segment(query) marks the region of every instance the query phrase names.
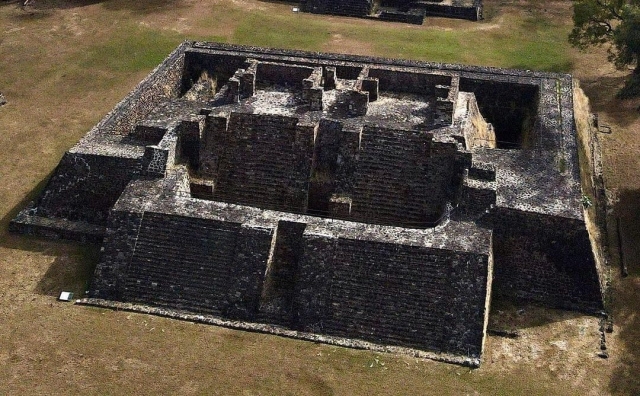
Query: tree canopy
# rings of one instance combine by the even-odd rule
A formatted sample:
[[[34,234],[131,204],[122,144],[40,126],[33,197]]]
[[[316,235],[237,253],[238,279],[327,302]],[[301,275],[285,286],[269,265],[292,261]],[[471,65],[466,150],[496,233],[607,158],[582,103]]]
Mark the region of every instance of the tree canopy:
[[[570,43],[579,48],[584,48],[594,45],[611,44],[608,59],[621,69],[630,65],[635,66],[633,74],[621,93],[623,96],[640,95],[640,0],[574,0],[574,12],[573,17],[574,27],[569,37]],[[628,90],[637,91],[633,93]],[[636,87],[632,89],[632,85]]]

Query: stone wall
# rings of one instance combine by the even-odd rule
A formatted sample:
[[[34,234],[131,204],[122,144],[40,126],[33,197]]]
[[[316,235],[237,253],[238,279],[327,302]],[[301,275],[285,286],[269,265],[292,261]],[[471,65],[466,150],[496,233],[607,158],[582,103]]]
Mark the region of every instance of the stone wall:
[[[470,150],[480,147],[495,148],[497,147],[495,131],[492,125],[485,120],[479,109],[477,101],[473,93],[459,92],[453,117],[454,121],[460,128],[465,141],[465,149]]]
[[[454,200],[456,179],[460,171],[456,163],[457,147],[454,143],[447,144],[434,141],[432,135],[422,132],[388,129],[366,125],[362,133],[352,198],[351,220],[383,224],[391,224],[417,228],[435,226],[444,213],[446,202]]]
[[[155,305],[213,314],[233,319],[255,320],[271,241],[271,230],[227,222],[214,221],[152,212],[136,215],[114,213],[109,233],[105,241],[105,247],[91,287],[91,297],[107,298],[131,302],[143,302]]]
[[[449,86],[451,83],[451,76],[426,73],[418,73],[411,71],[390,70],[373,68],[369,69],[368,77],[379,78],[379,88],[381,91],[402,92],[419,94],[427,96],[434,96],[436,85],[440,84]]]
[[[147,78],[140,83],[133,92],[117,105],[115,109],[92,130],[100,134],[126,135],[132,132],[137,123],[162,102],[167,99],[178,97],[182,92],[182,79],[185,55],[180,46],[166,59],[164,63],[152,71]]]
[[[291,65],[267,62],[260,62],[257,64],[256,83],[269,86],[273,85],[294,87],[297,88],[302,88],[303,80],[309,78],[314,71],[313,67]]]
[[[134,251],[142,219],[142,212],[112,210],[104,238],[100,259],[96,267],[89,288],[89,296],[95,298],[121,300],[122,296],[122,287],[126,280],[126,271]]]
[[[301,330],[331,335],[356,338],[379,343],[387,343],[436,351],[475,356],[480,356],[484,334],[484,318],[488,310],[486,303],[490,278],[491,258],[487,255],[446,251],[422,247],[399,245],[381,242],[356,240],[305,234],[303,255],[300,262],[296,295],[294,303],[297,310],[297,323]]]
[[[482,0],[475,0],[472,6],[466,6],[446,5],[434,3],[424,3],[420,6],[425,10],[426,16],[433,16],[466,19],[474,21],[482,20],[483,16],[483,9]]]
[[[377,13],[374,12],[381,3],[370,0],[301,0],[300,5],[302,11],[314,13],[376,18],[383,20],[417,24],[422,24],[424,15],[465,19],[476,21],[482,19],[483,9],[482,0],[464,1],[455,0],[444,5],[442,0],[430,1],[382,1],[383,10]]]
[[[426,14],[425,10],[421,9],[417,9],[412,12],[406,12],[386,10],[380,12],[378,18],[385,21],[406,23],[413,24],[421,25],[423,21]]]
[[[214,200],[278,210],[306,211],[309,178],[311,174],[311,163],[313,154],[314,126],[307,127],[298,124],[298,118],[270,115],[263,115],[232,113],[229,119],[225,145],[220,159],[214,191]]]
[[[232,77],[237,70],[246,67],[246,58],[242,57],[234,56],[230,54],[213,54],[209,53],[205,54],[194,50],[185,52],[184,59],[184,69],[181,80],[182,93],[186,93],[199,79],[206,72],[208,76],[213,76],[222,83]],[[217,84],[218,89],[223,84]]]
[[[584,221],[497,208],[487,218],[491,223],[494,230],[494,239],[495,274],[493,286],[494,295],[539,302],[549,306],[593,312],[602,309],[602,294],[588,234]]]
[[[539,87],[533,84],[520,84],[509,81],[493,81],[477,79],[460,78],[460,91],[474,93],[481,115],[494,126],[498,148],[510,149],[533,148],[538,138],[534,133],[534,122],[536,117]]]
[[[69,153],[64,155],[45,188],[43,193],[36,203],[35,215],[45,217],[53,217],[104,225],[107,219],[109,211],[116,201],[130,180],[139,173],[141,164],[139,159],[123,158],[89,154]]]
[[[365,16],[370,14],[373,8],[373,0],[302,0],[300,4],[303,11],[308,12],[322,14],[329,14],[360,17]]]

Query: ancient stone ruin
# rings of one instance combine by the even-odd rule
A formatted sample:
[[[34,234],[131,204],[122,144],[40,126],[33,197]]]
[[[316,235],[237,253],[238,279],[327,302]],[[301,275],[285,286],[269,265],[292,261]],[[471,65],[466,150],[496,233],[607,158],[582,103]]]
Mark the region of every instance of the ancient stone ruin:
[[[480,364],[492,296],[503,296],[589,312],[602,308],[601,283],[583,213],[572,98],[572,77],[566,75],[269,49],[185,41],[63,157],[41,195],[11,222],[11,231],[102,243],[102,252],[85,303],[133,309],[344,345],[409,352],[470,365]]]
[[[314,13],[378,19],[382,20],[415,24],[422,24],[425,16],[433,16],[466,19],[476,21],[482,19],[483,6],[481,0],[351,0],[301,0],[300,7],[302,11]]]

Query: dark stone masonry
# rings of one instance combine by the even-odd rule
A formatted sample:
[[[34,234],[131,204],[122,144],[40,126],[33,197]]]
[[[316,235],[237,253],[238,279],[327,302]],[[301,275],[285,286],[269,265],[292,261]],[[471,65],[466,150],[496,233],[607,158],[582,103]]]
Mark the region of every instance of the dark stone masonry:
[[[41,195],[11,222],[11,231],[102,243],[102,252],[85,303],[134,309],[343,345],[405,351],[474,366],[480,365],[492,295],[522,299],[556,307],[594,312],[602,308],[601,280],[583,213],[572,95],[572,77],[565,75],[192,42],[183,43],[63,157]]]
[[[483,7],[482,0],[359,0],[300,0],[300,9],[305,12],[375,19],[413,24],[422,24],[425,16],[432,16],[465,19],[475,21],[481,20],[483,16]]]

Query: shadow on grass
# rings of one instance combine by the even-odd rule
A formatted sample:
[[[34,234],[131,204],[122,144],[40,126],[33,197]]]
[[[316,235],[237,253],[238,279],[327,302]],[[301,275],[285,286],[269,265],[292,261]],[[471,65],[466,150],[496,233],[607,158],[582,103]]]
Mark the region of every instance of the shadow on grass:
[[[582,89],[589,98],[593,108],[610,114],[620,126],[627,127],[636,121],[640,114],[635,107],[637,107],[637,100],[625,100],[616,98],[616,95],[620,90],[629,76],[612,76],[608,77],[602,77],[580,80],[580,84]]]
[[[40,182],[16,205],[0,220],[0,247],[8,249],[26,251],[55,257],[45,274],[38,282],[34,290],[38,294],[53,296],[58,296],[61,290],[72,291],[78,298],[82,296],[87,287],[99,258],[100,248],[99,244],[80,244],[76,242],[51,240],[35,236],[10,234],[8,230],[9,222],[23,209],[39,195],[46,185],[50,177],[50,174]]]
[[[637,368],[640,363],[640,317],[637,313],[637,306],[640,301],[640,243],[640,193],[640,189],[621,191],[614,212],[615,216],[619,219],[622,239],[622,246],[623,258],[629,272],[629,276],[625,278],[615,275],[613,281],[612,300],[611,304],[615,328],[619,332],[618,337],[619,346],[613,353],[619,354],[617,363],[609,382],[609,389],[612,394],[627,395],[640,395],[640,377],[637,373]],[[619,252],[617,245],[611,249],[613,256]],[[612,268],[614,274],[620,274],[619,268]],[[612,261],[618,263],[618,257],[614,257]]]
[[[640,363],[640,317],[637,313],[636,307],[640,299],[640,276],[632,275],[627,278],[616,280],[614,288],[614,322],[618,331],[619,348],[613,352],[619,354],[617,364],[613,371],[609,383],[609,388],[612,394],[627,395],[640,395],[640,377],[636,369]]]
[[[492,297],[489,322],[488,327],[489,331],[500,331],[517,333],[518,330],[535,327],[577,318],[589,315],[579,312],[549,308],[545,306],[523,301],[518,301],[503,297]]]
[[[640,277],[640,239],[640,190],[622,190],[619,196],[619,200],[615,207],[615,214],[620,223],[620,230],[622,238],[622,256],[627,267],[630,275]]]
[[[61,291],[70,291],[74,293],[76,298],[81,298],[88,287],[96,265],[99,258],[100,248],[98,245],[84,244],[75,249],[73,255],[63,255],[56,257],[36,286],[34,292],[39,294],[58,297]]]

